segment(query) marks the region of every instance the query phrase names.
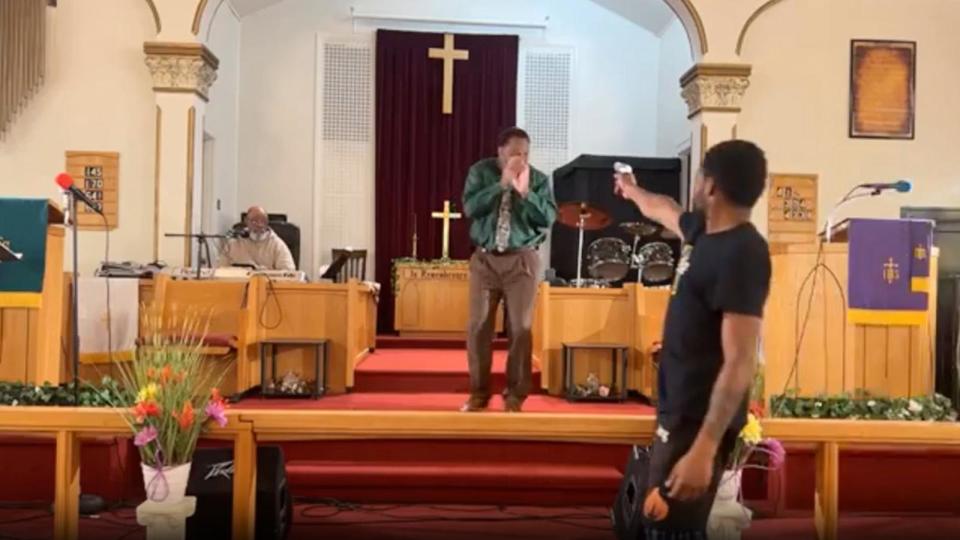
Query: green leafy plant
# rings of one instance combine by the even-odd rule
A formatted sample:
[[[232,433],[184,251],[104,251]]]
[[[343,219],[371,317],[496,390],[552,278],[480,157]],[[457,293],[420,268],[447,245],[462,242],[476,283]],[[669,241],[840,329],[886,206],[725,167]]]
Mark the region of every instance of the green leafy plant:
[[[846,394],[829,396],[801,397],[791,394],[777,395],[770,398],[770,412],[772,417],[787,418],[840,419],[889,420],[914,421],[957,421],[957,412],[949,398],[939,394],[928,396],[908,398],[894,398],[874,396],[864,392],[852,395]]]
[[[76,402],[73,382],[60,385],[53,385],[48,382],[41,385],[36,385],[19,382],[0,382],[0,406],[63,406],[112,407],[118,404],[128,405],[132,404],[132,396],[125,395],[118,381],[109,377],[105,377],[96,385],[89,382],[81,382],[77,393]]]

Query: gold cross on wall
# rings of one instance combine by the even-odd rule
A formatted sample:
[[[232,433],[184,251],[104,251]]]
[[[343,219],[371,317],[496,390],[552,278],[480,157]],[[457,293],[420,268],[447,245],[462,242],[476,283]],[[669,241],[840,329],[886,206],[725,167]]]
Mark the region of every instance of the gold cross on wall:
[[[454,61],[459,60],[469,60],[469,50],[458,50],[454,48],[454,35],[449,33],[444,35],[444,46],[442,49],[438,48],[430,48],[427,56],[431,59],[439,59],[443,60],[443,81],[442,114],[452,114],[453,106],[453,89]]]
[[[431,214],[432,218],[443,220],[442,245],[442,259],[449,259],[449,241],[450,221],[453,219],[459,219],[463,217],[460,213],[452,212],[450,210],[450,200],[444,200],[444,208],[442,212],[434,212]]]

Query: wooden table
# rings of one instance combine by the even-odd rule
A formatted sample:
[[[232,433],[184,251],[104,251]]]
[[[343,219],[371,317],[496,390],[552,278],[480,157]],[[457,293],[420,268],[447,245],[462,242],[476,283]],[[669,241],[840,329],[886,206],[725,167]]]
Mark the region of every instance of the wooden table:
[[[394,292],[396,296],[394,328],[402,336],[465,338],[469,318],[469,261],[397,261],[394,265],[396,280]],[[496,332],[503,331],[503,310],[502,303],[497,313]]]
[[[650,288],[635,284],[627,284],[622,288],[608,288],[604,289],[557,287],[542,282],[538,295],[534,318],[533,339],[534,356],[542,371],[542,385],[551,395],[562,395],[564,386],[563,375],[562,342],[592,343],[623,343],[628,345],[628,360],[626,388],[653,397],[656,379],[653,371],[652,352],[654,343],[661,340],[665,313],[670,291],[665,288]],[[611,382],[612,375],[609,351],[584,351],[579,354],[572,376],[576,380],[584,380],[589,373],[595,373],[603,383]]]
[[[228,355],[231,347],[205,347],[203,353],[213,361],[229,362],[222,387],[225,395],[241,392],[260,384],[260,354],[258,344],[262,340],[329,339],[326,388],[327,393],[342,393],[353,384],[353,368],[375,347],[377,292],[370,286],[355,280],[345,283],[308,283],[272,281],[260,275],[249,279],[176,280],[167,275],[159,275],[155,279],[141,280],[141,337],[147,337],[154,329],[176,332],[185,317],[200,317],[209,324],[206,333],[230,337],[236,349],[236,356]],[[288,351],[279,356],[278,370],[290,369],[312,373],[312,356],[298,351]],[[118,370],[114,364],[81,365],[81,379],[97,381],[106,374],[116,378]],[[68,321],[64,320],[65,332],[69,335]]]

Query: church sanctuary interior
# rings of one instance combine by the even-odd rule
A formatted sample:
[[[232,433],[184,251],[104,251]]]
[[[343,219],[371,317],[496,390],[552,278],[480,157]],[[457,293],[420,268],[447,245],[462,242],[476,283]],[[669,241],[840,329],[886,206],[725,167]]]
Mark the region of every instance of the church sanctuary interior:
[[[765,188],[748,219],[769,249],[769,288],[749,365],[755,366],[730,459],[718,464],[705,532],[710,540],[960,539],[960,186],[955,142],[960,139],[960,1],[949,0],[0,0],[0,539],[365,538],[639,539],[657,525],[647,492],[652,453],[671,436],[657,420],[676,362],[668,331],[697,241],[619,194],[628,178],[678,212],[702,210],[697,190],[720,174],[702,167],[713,150],[740,140],[755,143],[766,157]],[[476,201],[484,163],[497,173]],[[485,352],[493,349],[489,386],[481,382]],[[531,284],[526,305],[513,278]]]

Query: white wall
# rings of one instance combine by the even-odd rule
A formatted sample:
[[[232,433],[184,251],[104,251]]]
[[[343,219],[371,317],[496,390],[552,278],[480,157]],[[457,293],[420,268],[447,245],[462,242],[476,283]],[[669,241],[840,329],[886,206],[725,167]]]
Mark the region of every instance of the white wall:
[[[146,2],[125,0],[98,0],[95,10],[87,0],[60,0],[57,8],[48,8],[47,53],[48,59],[45,83],[0,141],[0,196],[51,198],[60,202],[60,190],[54,184],[54,176],[64,169],[66,150],[115,151],[120,153],[119,185],[120,189],[119,226],[110,235],[112,260],[152,260],[155,105],[151,76],[144,62],[143,42],[156,36],[154,20]],[[91,273],[104,257],[104,233],[91,231],[80,233],[80,268],[83,273]],[[68,237],[67,261],[71,260]]]
[[[562,45],[576,48],[571,158],[583,152],[651,156],[657,154],[659,87],[656,80],[661,50],[657,36],[587,0],[484,0],[408,0],[401,11],[394,0],[287,0],[249,15],[242,19],[240,87],[240,122],[238,207],[259,204],[274,212],[285,212],[302,228],[302,263],[308,263],[319,240],[313,237],[311,195],[314,180],[315,42],[317,33],[335,35],[373,32],[374,22],[353,23],[350,7],[363,14],[418,16],[442,19],[541,22],[549,15],[547,31],[521,29],[521,46]],[[517,29],[452,26],[448,24],[417,24],[392,22],[390,27],[431,31],[475,31],[501,33]],[[677,120],[686,124],[685,114]]]
[[[222,232],[234,224],[239,218],[240,211],[237,207],[237,177],[239,129],[238,122],[241,22],[229,2],[221,2],[214,16],[206,44],[219,60],[216,81],[210,90],[204,125],[205,132],[214,138],[213,147],[213,198],[219,202],[219,211],[214,203],[213,223],[216,230],[206,232]]]
[[[659,55],[657,125],[657,154],[662,157],[677,157],[684,148],[689,146],[691,137],[690,123],[687,119],[688,107],[681,96],[680,77],[693,65],[688,38],[680,20],[675,18],[663,32],[661,36]]]
[[[960,37],[955,24],[960,18],[960,4],[954,0],[928,0],[905,2],[898,0],[786,0],[763,14],[749,29],[743,51],[743,59],[754,67],[738,127],[738,136],[756,141],[766,150],[771,172],[819,173],[819,201],[821,225],[825,221],[826,211],[856,183],[904,178],[913,179],[913,193],[859,200],[842,210],[838,216],[899,217],[899,206],[960,206],[960,186],[956,145],[960,137],[960,70],[957,66]],[[916,116],[915,141],[848,139],[849,53],[851,39],[892,39],[917,41]],[[761,201],[755,220],[766,230],[766,201]]]

